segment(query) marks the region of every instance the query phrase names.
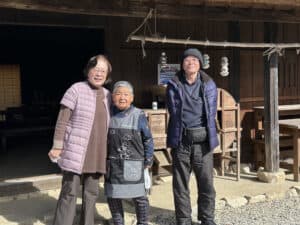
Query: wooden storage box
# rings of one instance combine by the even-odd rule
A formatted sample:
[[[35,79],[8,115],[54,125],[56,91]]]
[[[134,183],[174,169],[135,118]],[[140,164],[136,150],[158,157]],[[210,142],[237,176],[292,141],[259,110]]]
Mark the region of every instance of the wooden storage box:
[[[164,134],[159,135],[155,134],[157,135],[153,135],[154,148],[157,149],[163,149],[167,148],[166,143],[166,136],[168,135]]]
[[[144,111],[148,119],[149,127],[152,133],[154,145],[154,159],[153,174],[156,175],[166,175],[170,173],[169,170],[170,170],[171,160],[170,149],[168,149],[166,145],[167,133],[168,113],[166,109],[150,110],[152,109],[144,109]]]

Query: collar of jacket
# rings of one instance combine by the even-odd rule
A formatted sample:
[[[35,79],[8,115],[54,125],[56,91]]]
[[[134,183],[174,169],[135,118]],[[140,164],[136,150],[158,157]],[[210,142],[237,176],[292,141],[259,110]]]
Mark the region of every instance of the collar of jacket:
[[[113,116],[117,115],[118,113],[118,116],[122,116],[122,117],[126,116],[130,113],[133,108],[133,106],[131,103],[130,107],[124,110],[121,110],[119,109],[115,106],[113,106],[112,111]]]
[[[180,79],[183,75],[184,76],[182,69],[181,71],[177,72],[176,74],[170,81],[171,84],[178,86],[182,85],[181,81],[180,83]],[[200,75],[201,82],[206,83],[210,80],[211,80],[211,77],[203,71],[201,70],[199,71]]]

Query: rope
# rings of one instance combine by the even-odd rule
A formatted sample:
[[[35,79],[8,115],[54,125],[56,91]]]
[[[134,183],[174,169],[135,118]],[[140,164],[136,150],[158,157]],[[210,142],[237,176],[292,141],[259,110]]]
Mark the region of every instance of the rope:
[[[186,46],[187,45],[189,40],[190,40],[190,35],[186,40],[186,41],[184,45]]]
[[[144,48],[145,44],[145,40],[141,40],[141,45],[143,57],[144,59],[146,56],[146,52]]]
[[[276,53],[280,56],[282,56],[284,53],[284,49],[277,47],[272,47],[270,48],[265,51],[264,50],[263,56],[268,56],[268,60],[269,60],[272,54],[275,53]]]
[[[147,21],[148,19],[152,17],[152,15],[153,9],[151,8],[149,12],[146,17],[145,17],[143,21],[134,31],[129,34],[129,36],[128,36],[126,41],[129,42],[131,40],[131,36],[135,34],[142,26],[143,28],[143,26]]]

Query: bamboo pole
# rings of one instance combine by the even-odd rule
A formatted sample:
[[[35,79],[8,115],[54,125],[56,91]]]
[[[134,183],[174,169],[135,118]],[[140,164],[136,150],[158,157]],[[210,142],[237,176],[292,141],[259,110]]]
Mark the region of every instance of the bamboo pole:
[[[266,48],[273,49],[271,48],[277,49],[296,48],[300,48],[300,43],[251,43],[229,42],[225,42],[227,41],[221,42],[211,41],[205,40],[207,41],[185,39],[187,40],[181,39],[174,39],[163,37],[165,38],[157,37],[152,37],[133,35],[128,37],[128,41],[141,41],[142,43],[147,42],[161,43],[178,44],[190,45],[211,46],[223,47],[248,48]]]

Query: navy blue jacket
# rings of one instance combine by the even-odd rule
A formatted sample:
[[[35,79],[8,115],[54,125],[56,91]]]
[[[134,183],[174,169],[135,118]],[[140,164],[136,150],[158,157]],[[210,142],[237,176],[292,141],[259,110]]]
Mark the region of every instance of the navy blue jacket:
[[[170,116],[168,125],[167,146],[173,148],[177,148],[181,142],[183,129],[182,120],[183,93],[183,87],[180,81],[179,76],[184,76],[183,72],[179,72],[168,82],[167,91],[167,105]],[[213,80],[204,72],[200,70],[200,78],[202,82],[201,91],[202,89],[203,95],[204,105],[207,118],[207,126],[208,136],[210,148],[212,150],[219,145],[217,134],[215,119],[217,110],[217,88]]]

